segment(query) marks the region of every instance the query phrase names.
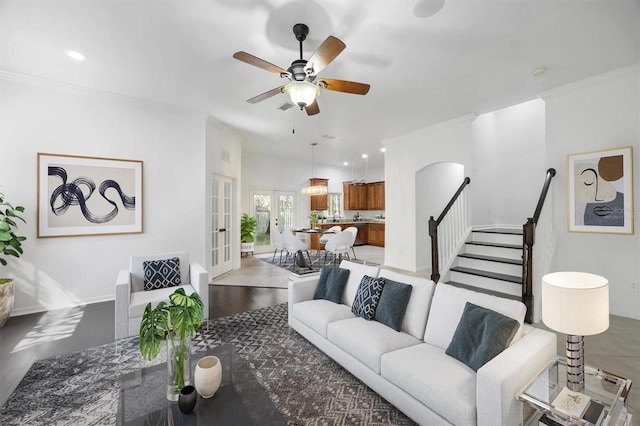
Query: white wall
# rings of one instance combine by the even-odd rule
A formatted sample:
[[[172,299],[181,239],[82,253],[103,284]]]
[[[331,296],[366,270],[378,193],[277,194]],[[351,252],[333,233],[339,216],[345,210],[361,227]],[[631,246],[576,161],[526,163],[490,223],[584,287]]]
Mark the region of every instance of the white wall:
[[[640,239],[638,232],[640,224],[636,207],[633,215],[636,229],[633,235],[594,234],[590,233],[569,233],[567,229],[566,157],[570,154],[628,146],[633,146],[634,165],[638,166],[640,133],[640,72],[638,66],[611,73],[551,92],[543,96],[546,102],[547,164],[557,170],[554,185],[554,224],[558,239],[554,270],[577,270],[601,275],[608,279],[610,284],[610,313],[640,319],[640,293],[631,289],[633,282],[637,290],[640,277],[639,271]],[[640,185],[637,169],[633,181],[635,204],[639,203],[638,192]]]
[[[470,191],[472,200],[471,219],[473,225],[522,225],[534,212],[544,181],[546,171],[545,162],[545,114],[544,101],[538,99],[479,116],[472,124],[473,142],[473,152]]]
[[[416,225],[416,271],[432,272],[431,257],[431,246],[429,236],[429,228],[428,221],[429,217],[425,216],[423,212],[431,211],[430,215],[436,220],[464,180],[465,176],[464,166],[456,163],[437,163],[419,170],[416,174],[416,215],[418,219]],[[424,244],[424,236],[428,237],[428,244]]]
[[[416,194],[421,194],[421,188],[416,187],[416,173],[428,165],[443,162],[453,162],[461,164],[467,169],[471,159],[471,122],[474,117],[465,117],[460,119],[444,123],[406,135],[383,141],[386,148],[385,159],[385,209],[386,213],[385,238],[385,265],[414,272],[418,270],[416,247],[430,245],[428,233],[422,235],[417,232],[417,221],[427,221],[430,215],[436,216],[440,213],[436,206],[425,206],[425,211],[417,214]]]
[[[2,162],[0,169],[0,189],[12,203],[25,205],[27,224],[19,229],[29,239],[24,243],[25,254],[0,272],[16,278],[16,296],[13,315],[113,299],[116,276],[119,270],[128,268],[128,259],[132,254],[153,253],[171,250],[188,250],[193,261],[205,263],[205,212],[206,208],[205,171],[205,116],[139,100],[76,89],[47,82],[9,79],[5,75],[0,81],[0,134]],[[144,230],[143,234],[37,239],[36,234],[37,202],[36,169],[37,152],[142,160],[144,164],[143,177]]]

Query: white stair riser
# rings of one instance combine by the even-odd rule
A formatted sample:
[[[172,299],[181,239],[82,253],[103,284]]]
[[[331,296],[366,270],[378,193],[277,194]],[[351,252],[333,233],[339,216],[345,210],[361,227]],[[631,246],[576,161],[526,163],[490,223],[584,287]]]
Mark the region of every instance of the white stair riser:
[[[498,273],[518,276],[522,276],[522,265],[517,265],[476,259],[472,259],[461,257],[457,257],[458,266]]]
[[[505,293],[513,295],[520,296],[522,291],[522,285],[509,282],[463,273],[452,271],[450,277],[451,281],[457,282],[468,285],[478,287],[482,289],[487,289]]]
[[[465,249],[464,249],[466,253],[483,255],[495,257],[501,257],[511,259],[521,260],[522,256],[522,250],[518,249],[514,249],[499,247],[486,246],[470,244],[465,244]]]
[[[522,235],[504,234],[483,233],[479,232],[472,232],[471,237],[472,241],[483,242],[488,242],[517,245],[521,246],[523,242],[523,238]]]

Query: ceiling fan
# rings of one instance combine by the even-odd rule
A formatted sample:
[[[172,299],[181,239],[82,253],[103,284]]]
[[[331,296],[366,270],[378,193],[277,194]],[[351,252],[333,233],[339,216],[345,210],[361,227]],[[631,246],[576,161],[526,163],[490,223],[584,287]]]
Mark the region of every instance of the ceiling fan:
[[[328,65],[345,49],[346,45],[336,37],[330,36],[326,39],[308,60],[303,59],[303,43],[309,32],[308,26],[299,22],[293,28],[293,32],[299,43],[300,59],[294,60],[288,69],[284,69],[243,51],[236,52],[233,57],[238,60],[279,75],[291,81],[287,84],[283,85],[246,100],[250,103],[256,103],[267,99],[280,93],[287,92],[293,103],[306,110],[308,115],[314,115],[320,112],[316,98],[319,96],[320,88],[335,91],[363,95],[367,94],[370,88],[369,84],[325,78],[318,78],[318,74]]]

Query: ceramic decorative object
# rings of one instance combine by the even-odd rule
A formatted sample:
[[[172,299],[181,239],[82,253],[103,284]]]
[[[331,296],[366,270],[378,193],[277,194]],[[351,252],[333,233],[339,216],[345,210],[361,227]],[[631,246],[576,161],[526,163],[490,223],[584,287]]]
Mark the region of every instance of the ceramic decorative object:
[[[196,366],[194,374],[194,382],[197,392],[204,398],[210,398],[213,396],[220,386],[222,378],[222,367],[219,359],[215,356],[206,356],[199,360]]]
[[[179,408],[183,413],[187,414],[191,412],[194,408],[196,404],[197,400],[197,393],[195,387],[191,385],[186,385],[188,386],[183,387],[179,394],[178,402]]]
[[[3,284],[0,279],[0,328],[6,323],[10,316],[14,301],[14,280],[8,280]]]
[[[168,374],[167,391],[167,399],[173,401],[177,401],[182,388],[191,383],[190,370],[191,340],[189,336],[184,339],[172,338],[167,339],[167,370]]]

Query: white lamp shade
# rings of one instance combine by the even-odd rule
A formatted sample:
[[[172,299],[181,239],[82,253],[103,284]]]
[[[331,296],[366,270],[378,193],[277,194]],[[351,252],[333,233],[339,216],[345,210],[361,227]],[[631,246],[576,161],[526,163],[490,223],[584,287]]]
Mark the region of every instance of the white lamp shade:
[[[293,81],[285,86],[285,90],[289,95],[292,102],[302,108],[312,104],[319,93],[319,89],[317,85],[306,81]]]
[[[566,334],[580,336],[593,335],[606,331],[609,326],[609,291],[608,280],[598,275],[580,272],[555,272],[542,277],[542,320],[550,329]]]

